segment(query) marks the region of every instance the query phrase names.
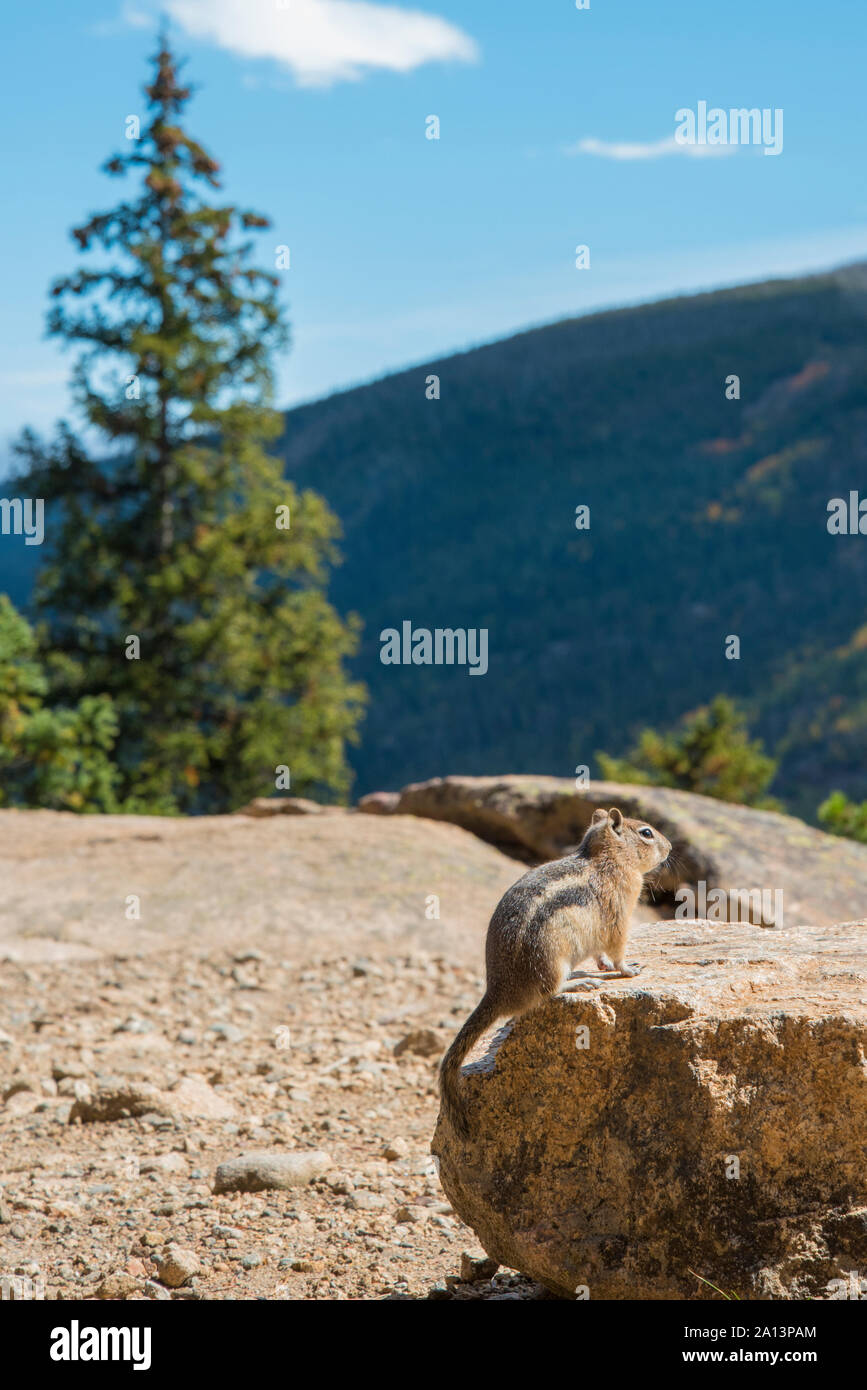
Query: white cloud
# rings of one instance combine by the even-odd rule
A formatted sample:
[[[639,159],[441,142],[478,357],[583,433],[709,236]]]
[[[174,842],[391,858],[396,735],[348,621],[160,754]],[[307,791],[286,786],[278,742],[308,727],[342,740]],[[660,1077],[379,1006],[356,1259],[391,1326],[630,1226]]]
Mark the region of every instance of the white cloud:
[[[300,87],[328,86],[340,80],[357,80],[376,68],[405,73],[427,62],[453,60],[472,62],[478,57],[477,45],[469,35],[442,18],[413,10],[361,0],[163,0],[162,9],[192,37],[209,41],[244,58],[274,60],[291,71]]]
[[[681,144],[673,134],[654,142],[617,142],[600,140],[592,137],[585,138],[574,145],[566,147],[564,151],[567,155],[590,154],[618,161],[631,161],[650,160],[677,154],[700,158],[732,154],[738,146],[731,144]]]

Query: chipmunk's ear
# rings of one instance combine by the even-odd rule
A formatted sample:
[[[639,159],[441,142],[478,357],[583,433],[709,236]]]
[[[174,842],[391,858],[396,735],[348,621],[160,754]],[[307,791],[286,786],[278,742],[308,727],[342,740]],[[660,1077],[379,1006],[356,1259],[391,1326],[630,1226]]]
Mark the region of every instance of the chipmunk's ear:
[[[620,810],[616,808],[611,808],[608,814],[611,827],[615,834],[622,835],[623,820],[623,816]]]
[[[603,809],[599,808],[594,811],[591,822],[591,825],[597,825],[608,819],[608,812]]]

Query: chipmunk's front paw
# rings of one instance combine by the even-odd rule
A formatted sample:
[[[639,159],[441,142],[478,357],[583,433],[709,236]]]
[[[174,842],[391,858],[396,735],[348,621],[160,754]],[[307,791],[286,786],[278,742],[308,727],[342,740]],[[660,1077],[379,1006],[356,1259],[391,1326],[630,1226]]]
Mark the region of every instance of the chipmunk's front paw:
[[[637,976],[644,967],[637,963],[627,964],[623,962],[616,966],[621,977],[630,978]]]

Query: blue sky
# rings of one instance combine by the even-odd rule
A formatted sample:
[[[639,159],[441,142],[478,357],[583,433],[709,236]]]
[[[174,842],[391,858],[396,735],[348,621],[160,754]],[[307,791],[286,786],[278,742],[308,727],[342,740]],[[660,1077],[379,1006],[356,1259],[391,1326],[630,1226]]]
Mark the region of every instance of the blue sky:
[[[529,326],[608,305],[833,265],[867,256],[862,95],[867,12],[850,0],[731,0],[725,5],[697,6],[693,0],[593,0],[581,11],[572,0],[422,0],[419,8],[341,0],[161,0],[197,91],[186,124],[223,163],[226,197],[270,214],[275,229],[261,240],[261,261],[272,264],[278,242],[292,248],[284,294],[293,328],[294,348],[279,364],[280,404],[294,403]],[[77,261],[68,229],[114,201],[121,185],[98,174],[99,165],[122,142],[125,116],[145,111],[140,93],[157,10],[146,0],[42,0],[39,6],[17,6],[5,16],[2,112],[5,213],[1,225],[4,331],[0,337],[0,438],[4,443],[26,422],[43,429],[69,410],[65,388],[71,357],[43,336],[47,284]],[[672,148],[677,109],[711,106],[783,109],[784,142],[776,158],[750,146],[714,152]],[[575,269],[577,244],[590,246],[590,269]],[[440,117],[440,140],[425,139],[426,117]]]

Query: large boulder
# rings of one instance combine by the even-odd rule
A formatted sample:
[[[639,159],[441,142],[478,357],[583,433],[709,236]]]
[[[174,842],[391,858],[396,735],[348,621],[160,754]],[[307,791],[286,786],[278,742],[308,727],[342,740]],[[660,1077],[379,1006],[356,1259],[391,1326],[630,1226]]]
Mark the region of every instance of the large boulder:
[[[499,1031],[482,1060],[469,1061],[459,1079],[467,1101],[470,1137],[462,1140],[441,1114],[432,1145],[446,1195],[492,1259],[529,1275],[563,1296],[603,1299],[686,1299],[716,1296],[711,1286],[741,1299],[843,1297],[867,1271],[867,932],[864,922],[772,932],[753,927],[691,921],[637,929],[628,955],[645,966],[639,978],[590,984],[586,993],[561,994]]]
[[[386,808],[394,813],[455,823],[527,862],[539,862],[562,856],[580,841],[596,807],[618,805],[626,815],[645,819],[661,830],[673,843],[672,867],[651,884],[651,897],[673,906],[677,887],[687,885],[694,895],[695,911],[685,902],[680,915],[752,921],[768,926],[806,922],[829,924],[862,916],[867,905],[867,846],[822,833],[791,816],[749,808],[678,790],[598,781],[577,789],[571,780],[517,775],[500,777],[448,777],[406,786]],[[360,811],[385,809],[374,794],[358,803]],[[712,901],[716,889],[721,901]]]

